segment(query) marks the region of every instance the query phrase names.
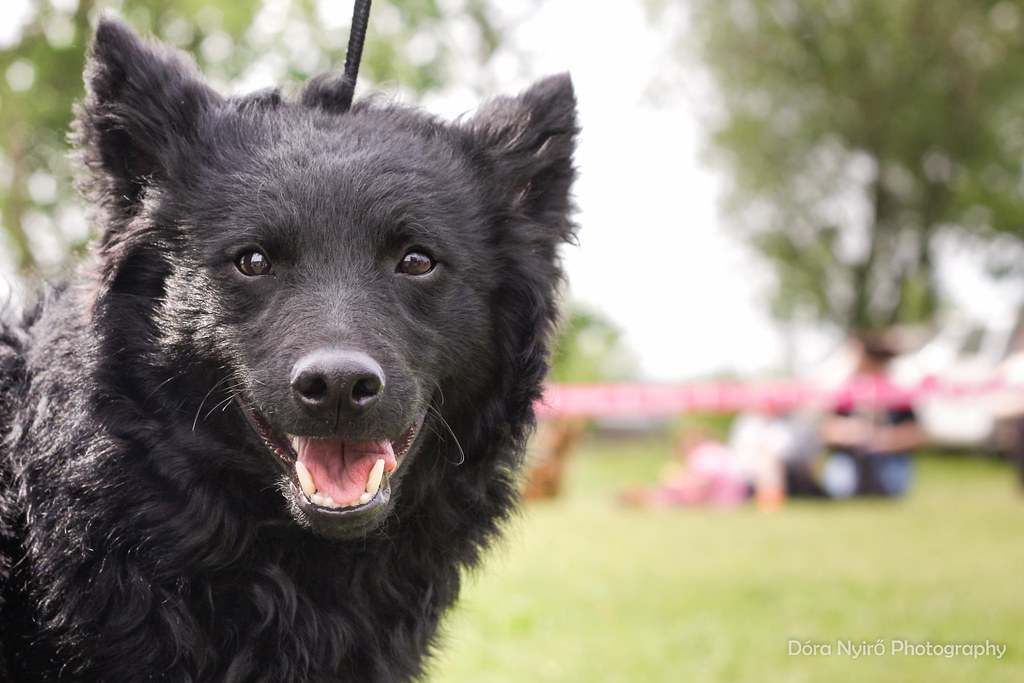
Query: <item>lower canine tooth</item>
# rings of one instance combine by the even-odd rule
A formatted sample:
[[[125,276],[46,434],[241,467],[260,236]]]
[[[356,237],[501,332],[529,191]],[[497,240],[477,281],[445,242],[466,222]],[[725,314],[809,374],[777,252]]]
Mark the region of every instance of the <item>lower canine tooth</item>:
[[[377,459],[369,474],[365,490],[368,495],[372,498],[379,490],[382,480],[385,463],[384,459]]]
[[[311,498],[317,491],[314,481],[311,474],[305,465],[301,461],[296,461],[295,468],[298,481],[302,490],[307,497]]]
[[[358,500],[358,504],[365,504],[369,502],[373,498],[373,494],[368,492],[364,492]]]

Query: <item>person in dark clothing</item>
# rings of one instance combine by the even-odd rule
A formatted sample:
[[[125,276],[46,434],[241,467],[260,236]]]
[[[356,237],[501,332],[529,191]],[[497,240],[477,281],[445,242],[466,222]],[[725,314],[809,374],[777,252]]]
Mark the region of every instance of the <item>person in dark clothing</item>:
[[[822,472],[821,483],[826,493],[832,498],[846,498],[854,496],[901,496],[908,489],[912,476],[912,452],[922,443],[923,434],[910,403],[894,404],[890,401],[858,401],[854,398],[838,406],[833,414],[823,421],[821,431],[823,441],[830,447],[832,454]],[[891,386],[885,376],[888,363],[895,354],[894,346],[882,335],[871,335],[858,338],[859,359],[853,382],[869,382],[878,389],[877,395],[885,394]]]

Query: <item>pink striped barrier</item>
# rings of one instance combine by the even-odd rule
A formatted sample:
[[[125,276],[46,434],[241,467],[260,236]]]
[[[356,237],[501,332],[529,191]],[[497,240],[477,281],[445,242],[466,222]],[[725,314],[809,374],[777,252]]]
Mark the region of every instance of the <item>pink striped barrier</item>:
[[[940,395],[961,397],[984,394],[999,390],[1024,391],[1024,387],[1011,387],[996,379],[973,383],[945,383],[931,377],[914,386],[900,386],[881,378],[859,378],[837,388],[827,389],[804,381],[788,380],[761,382],[726,382],[699,384],[552,384],[547,386],[537,409],[539,417],[613,417],[675,415],[689,413],[725,414],[749,410],[770,411],[809,408],[831,409],[858,406],[899,408],[909,406],[922,399]]]

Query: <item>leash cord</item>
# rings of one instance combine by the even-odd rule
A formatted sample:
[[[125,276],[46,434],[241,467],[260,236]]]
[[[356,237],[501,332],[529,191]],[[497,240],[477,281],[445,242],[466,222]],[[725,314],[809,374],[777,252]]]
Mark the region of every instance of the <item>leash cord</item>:
[[[348,111],[352,103],[367,29],[370,10],[371,0],[356,0],[354,8],[349,40],[344,69],[344,75],[340,98],[341,111]]]

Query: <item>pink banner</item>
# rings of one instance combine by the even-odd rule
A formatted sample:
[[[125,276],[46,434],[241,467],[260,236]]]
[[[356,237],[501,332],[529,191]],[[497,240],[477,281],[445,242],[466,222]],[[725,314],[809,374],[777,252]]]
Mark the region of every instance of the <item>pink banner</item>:
[[[840,388],[826,389],[805,382],[789,380],[758,383],[730,382],[679,385],[655,384],[550,384],[537,406],[538,417],[612,417],[674,415],[688,413],[734,413],[748,410],[767,411],[784,411],[799,408],[815,408],[826,410],[856,406],[870,406],[895,408],[908,407],[921,398],[942,394],[952,396],[978,395],[1007,387],[997,380],[971,384],[947,384],[932,378],[912,387],[898,386],[882,378],[855,379]]]

